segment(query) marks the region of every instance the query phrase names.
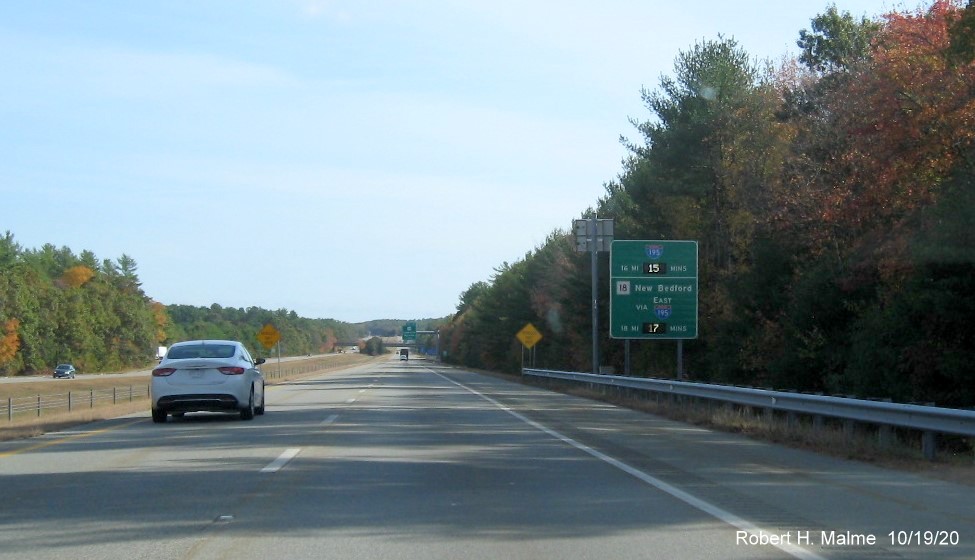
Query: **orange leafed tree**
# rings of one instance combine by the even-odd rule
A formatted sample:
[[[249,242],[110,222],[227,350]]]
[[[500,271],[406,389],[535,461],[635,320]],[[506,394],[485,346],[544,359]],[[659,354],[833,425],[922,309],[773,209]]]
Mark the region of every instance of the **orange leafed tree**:
[[[0,365],[7,363],[15,356],[20,346],[20,340],[17,331],[20,325],[19,319],[9,319],[4,323],[2,337],[0,337]]]
[[[79,265],[66,269],[61,279],[64,284],[69,287],[76,288],[85,284],[95,276],[95,272],[89,267],[82,265]]]
[[[166,329],[169,323],[169,317],[166,311],[165,305],[159,302],[152,301],[151,308],[155,326],[155,337],[157,342],[163,342],[167,339]]]
[[[975,138],[975,62],[953,63],[948,55],[951,44],[950,26],[961,17],[960,7],[948,0],[938,0],[926,11],[908,14],[892,13],[875,40],[872,61],[845,93],[845,101],[836,107],[841,113],[839,121],[848,133],[849,147],[842,156],[844,167],[851,171],[843,185],[833,191],[835,197],[824,208],[836,210],[836,215],[826,215],[860,230],[893,224],[915,209],[932,204],[937,199],[938,188],[962,152]]]

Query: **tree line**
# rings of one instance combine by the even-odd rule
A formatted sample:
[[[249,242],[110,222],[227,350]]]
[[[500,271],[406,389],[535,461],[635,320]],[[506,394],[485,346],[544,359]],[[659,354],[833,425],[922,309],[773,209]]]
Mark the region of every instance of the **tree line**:
[[[832,6],[798,34],[799,57],[775,63],[754,60],[733,38],[700,41],[676,57],[673,75],[662,77],[658,89],[641,92],[649,116],[630,119],[639,137],[622,139],[629,153],[617,178],[605,184],[605,194],[582,216],[614,219],[616,239],[687,239],[699,243],[699,337],[684,343],[686,368],[693,379],[957,406],[975,406],[975,338],[972,327],[975,305],[975,86],[975,4],[938,0],[916,11],[857,18]],[[475,283],[461,295],[456,314],[441,331],[447,360],[473,367],[517,372],[523,354],[514,334],[530,321],[544,334],[534,353],[537,366],[589,372],[591,365],[590,256],[576,252],[570,233],[559,230],[517,262],[501,264],[490,279]],[[676,363],[675,343],[635,341],[632,345],[632,369],[645,375],[673,376]],[[601,361],[622,371],[624,342],[608,339],[608,256],[600,254]]]
[[[49,370],[60,362],[71,362],[82,371],[110,371],[147,363],[152,354],[156,342],[164,339],[167,322],[164,307],[153,302],[144,293],[138,278],[136,261],[127,255],[101,261],[89,250],[76,255],[67,247],[58,248],[50,244],[36,250],[20,248],[10,231],[0,238],[0,373],[7,375]]]
[[[256,307],[240,308],[212,306],[164,305],[151,299],[142,289],[135,259],[124,254],[117,259],[100,260],[89,250],[76,255],[70,248],[47,244],[39,249],[23,249],[8,230],[0,239],[0,376],[50,371],[57,363],[71,362],[82,372],[117,371],[150,364],[158,346],[191,339],[230,339],[243,341],[258,356],[268,356],[272,352],[258,343],[257,334],[267,323],[273,325],[281,335],[281,351],[284,356],[333,352],[338,345],[355,343],[375,329],[382,335],[405,321],[386,320],[355,324],[329,319],[308,319],[286,309],[269,310]]]
[[[356,341],[367,333],[363,326],[330,319],[314,319],[301,317],[293,310],[281,309],[273,311],[257,307],[240,308],[224,307],[216,303],[206,307],[174,304],[164,307],[169,320],[165,329],[166,341],[209,339],[225,339],[242,341],[254,350],[255,356],[267,356],[278,351],[277,347],[270,349],[263,347],[258,341],[257,335],[265,325],[271,324],[281,335],[280,348],[282,355],[301,355],[334,352],[340,344],[349,344]]]

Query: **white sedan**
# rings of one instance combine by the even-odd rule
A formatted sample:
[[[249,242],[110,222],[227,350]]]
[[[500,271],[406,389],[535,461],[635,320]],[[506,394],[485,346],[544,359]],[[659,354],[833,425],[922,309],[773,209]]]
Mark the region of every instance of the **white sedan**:
[[[249,420],[265,411],[265,384],[263,376],[257,366],[265,362],[264,358],[253,359],[243,344],[237,341],[221,340],[198,340],[175,343],[171,346],[158,366],[153,370],[150,388],[151,408],[153,421],[159,423],[165,422],[168,414],[181,415],[187,412],[238,412],[243,420]]]

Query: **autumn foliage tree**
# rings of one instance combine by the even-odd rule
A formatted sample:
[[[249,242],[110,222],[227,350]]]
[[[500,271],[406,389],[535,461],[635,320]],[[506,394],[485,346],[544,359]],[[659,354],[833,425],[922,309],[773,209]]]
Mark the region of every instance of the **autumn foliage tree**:
[[[3,325],[3,329],[0,333],[0,367],[11,361],[16,354],[20,346],[20,341],[17,331],[20,325],[20,321],[14,318],[10,318]]]
[[[821,131],[793,155],[806,163],[792,179],[795,184],[807,186],[797,196],[804,200],[793,222],[805,225],[801,254],[806,254],[782,320],[775,323],[785,331],[770,367],[780,379],[800,380],[802,386],[830,391],[957,404],[975,402],[967,369],[958,365],[971,357],[970,323],[965,317],[971,315],[972,238],[967,232],[972,218],[971,178],[975,67],[958,56],[960,22],[973,10],[947,1],[936,1],[928,8],[909,13],[888,13],[874,31],[868,55],[834,72],[842,74],[816,102],[815,108],[794,121],[799,129]]]
[[[77,265],[66,269],[61,278],[63,284],[69,287],[76,288],[81,287],[95,276],[95,272],[89,267],[82,265]]]
[[[975,135],[975,100],[972,89],[975,78],[975,64],[951,64],[948,54],[951,23],[959,17],[959,11],[951,1],[938,0],[927,10],[910,14],[893,13],[886,16],[886,23],[876,37],[870,62],[857,69],[856,76],[842,96],[836,96],[830,108],[837,116],[834,125],[847,134],[849,142],[844,151],[838,154],[839,164],[849,171],[823,200],[823,221],[838,223],[848,236],[862,235],[872,229],[893,227],[919,209],[935,204],[941,185]]]
[[[100,264],[89,251],[76,256],[69,248],[46,245],[37,250],[23,249],[13,241],[10,232],[0,240],[0,326],[4,326],[0,365],[0,372],[11,374],[45,370],[60,362],[71,361],[83,371],[109,370],[143,364],[151,355],[151,348],[154,342],[152,316],[148,299],[140,289],[115,273],[113,261]]]
[[[965,406],[975,405],[975,375],[969,366],[975,358],[975,233],[975,46],[975,4],[937,0],[924,9],[859,19],[832,6],[799,35],[800,57],[776,67],[757,65],[734,41],[722,38],[699,43],[676,57],[674,77],[663,77],[659,89],[642,93],[651,118],[631,120],[642,137],[625,143],[631,151],[618,178],[608,184],[595,212],[616,219],[616,239],[696,239],[700,245],[699,338],[684,345],[692,378]],[[588,371],[587,342],[551,330],[548,316],[577,333],[588,333],[590,304],[587,291],[588,261],[559,251],[570,239],[559,231],[521,262],[501,266],[490,282],[467,294],[448,330],[459,362],[509,369],[520,347],[510,342],[523,321],[543,328],[538,354],[548,367]],[[634,368],[658,375],[667,364],[665,342],[638,342],[633,350]],[[623,356],[616,341],[603,341],[603,357],[619,370]],[[600,302],[605,310],[606,286],[600,286]]]
[[[127,255],[100,261],[89,250],[77,255],[68,248],[45,245],[39,249],[24,249],[15,242],[12,234],[8,231],[0,240],[0,374],[16,374],[42,371],[62,362],[71,362],[84,372],[117,371],[125,368],[146,365],[155,356],[156,346],[187,339],[236,339],[245,342],[258,354],[256,334],[267,323],[276,324],[291,355],[333,350],[337,341],[353,341],[362,334],[354,325],[327,319],[306,319],[289,310],[279,310],[224,308],[217,304],[202,308],[176,304],[167,306],[148,297],[141,287],[135,259]]]

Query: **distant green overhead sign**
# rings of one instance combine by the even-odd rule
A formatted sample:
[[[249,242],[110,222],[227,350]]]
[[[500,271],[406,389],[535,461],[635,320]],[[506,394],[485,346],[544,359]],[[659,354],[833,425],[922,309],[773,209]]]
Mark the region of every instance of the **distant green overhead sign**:
[[[610,337],[625,339],[689,339],[698,337],[698,250],[696,241],[629,241],[612,242],[610,261]]]
[[[417,334],[417,326],[415,322],[409,322],[402,326],[402,339],[405,341],[415,341]]]

